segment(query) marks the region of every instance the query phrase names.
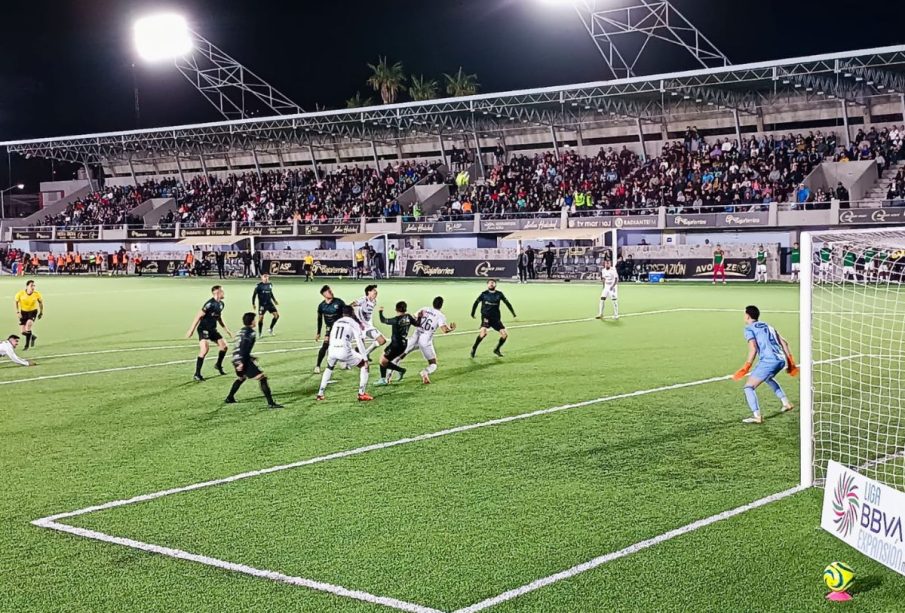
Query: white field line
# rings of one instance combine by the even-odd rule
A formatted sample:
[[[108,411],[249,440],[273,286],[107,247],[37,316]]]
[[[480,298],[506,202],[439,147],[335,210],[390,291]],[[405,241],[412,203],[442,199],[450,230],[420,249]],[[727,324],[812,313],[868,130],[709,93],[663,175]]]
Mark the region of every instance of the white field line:
[[[441,613],[436,609],[392,598],[379,596],[363,591],[350,589],[337,585],[252,567],[192,553],[181,550],[110,535],[100,532],[44,520],[35,520],[34,525],[67,533],[77,536],[119,545],[147,552],[198,563],[228,571],[241,573],[261,578],[329,593],[342,597],[350,598],[413,613]]]
[[[175,349],[188,349],[197,350],[198,346],[197,341],[194,342],[188,341],[186,343],[180,344],[145,347],[120,348],[82,352],[78,352],[41,356],[34,356],[34,360],[42,360],[99,355],[121,353],[152,351]],[[314,346],[314,341],[290,340],[267,340],[265,341],[258,341],[258,346],[262,345],[279,344],[310,344]]]
[[[561,581],[566,580],[610,562],[625,557],[718,522],[731,518],[749,511],[783,499],[806,489],[799,486],[766,497],[733,509],[716,514],[664,533],[655,537],[638,542],[623,549],[603,555],[565,570],[531,582],[469,606],[459,609],[453,613],[475,613]]]
[[[0,381],[0,385],[8,385],[39,381],[91,375],[163,367],[191,363],[195,362],[195,358],[191,358],[151,364],[138,365],[65,373],[4,381]],[[289,353],[314,350],[318,347],[303,347],[301,348],[283,349],[257,352],[256,355]]]

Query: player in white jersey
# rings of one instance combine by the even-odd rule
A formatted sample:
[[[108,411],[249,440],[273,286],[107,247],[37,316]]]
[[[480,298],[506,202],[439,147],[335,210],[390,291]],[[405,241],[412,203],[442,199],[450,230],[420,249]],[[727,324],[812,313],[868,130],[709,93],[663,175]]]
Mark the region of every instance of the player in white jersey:
[[[372,352],[378,347],[383,345],[387,342],[385,337],[375,326],[373,322],[373,318],[377,305],[377,297],[378,293],[377,286],[372,284],[365,287],[365,295],[352,303],[356,316],[363,326],[363,335],[366,340],[373,342],[367,349],[365,354],[368,358]]]
[[[612,298],[613,310],[613,318],[618,320],[618,274],[608,258],[604,262],[604,266],[601,272],[601,278],[603,286],[600,297],[599,308],[597,319],[604,319],[604,309],[605,303],[608,298]]]
[[[438,330],[445,334],[456,330],[456,323],[447,323],[446,316],[441,312],[444,302],[443,297],[437,297],[433,300],[432,307],[426,307],[420,310],[417,315],[418,327],[412,336],[404,353],[393,362],[397,364],[409,354],[419,349],[428,363],[427,367],[420,372],[423,384],[430,384],[430,377],[437,369],[437,358],[433,343],[433,336]]]
[[[318,401],[325,400],[324,392],[331,379],[335,367],[338,363],[346,370],[357,366],[360,370],[360,382],[358,394],[358,401],[370,401],[374,398],[367,394],[366,390],[369,377],[369,366],[363,342],[363,327],[354,317],[354,309],[350,306],[344,306],[343,311],[343,316],[334,324],[330,333],[327,366],[323,374],[317,397]]]
[[[35,362],[18,357],[15,351],[15,349],[18,345],[20,337],[16,335],[10,335],[7,340],[0,342],[0,356],[5,356],[15,363],[24,366],[31,366],[35,365]]]

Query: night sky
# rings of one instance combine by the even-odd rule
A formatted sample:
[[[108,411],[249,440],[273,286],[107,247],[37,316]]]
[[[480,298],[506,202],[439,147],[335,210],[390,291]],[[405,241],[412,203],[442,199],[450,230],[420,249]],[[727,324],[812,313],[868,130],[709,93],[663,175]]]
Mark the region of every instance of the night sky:
[[[135,74],[140,93],[141,119],[136,123],[133,95],[131,23],[135,17],[164,8],[186,14],[193,28],[306,108],[340,108],[359,89],[366,95],[367,62],[375,62],[379,54],[403,63],[407,72],[438,77],[460,66],[477,75],[483,92],[579,82],[610,78],[598,52],[572,9],[543,0],[336,0],[332,1],[216,0],[28,0],[4,3],[4,33],[0,40],[0,140],[97,132],[219,120],[218,114],[171,66],[136,65]],[[675,5],[736,63],[905,43],[905,3],[885,1],[858,5],[853,2],[769,0],[734,2],[730,0],[674,0]],[[695,66],[674,64],[680,53],[656,56],[640,71],[648,74]]]

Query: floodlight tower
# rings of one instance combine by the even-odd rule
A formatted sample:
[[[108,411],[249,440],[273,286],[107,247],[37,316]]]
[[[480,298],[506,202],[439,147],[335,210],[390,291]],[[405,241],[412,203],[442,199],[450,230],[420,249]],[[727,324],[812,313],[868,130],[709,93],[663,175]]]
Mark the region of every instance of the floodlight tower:
[[[573,6],[608,67],[616,79],[635,76],[638,63],[651,41],[661,41],[683,49],[701,68],[706,68],[731,65],[729,59],[668,0],[633,0],[621,8],[615,8],[613,0],[546,0],[562,4],[569,4]]]
[[[147,62],[171,61],[179,71],[218,111],[226,120],[246,118],[263,112],[268,115],[302,113],[302,108],[257,75],[190,28],[184,17],[174,14],[159,14],[138,19],[134,25],[134,42],[139,56]]]

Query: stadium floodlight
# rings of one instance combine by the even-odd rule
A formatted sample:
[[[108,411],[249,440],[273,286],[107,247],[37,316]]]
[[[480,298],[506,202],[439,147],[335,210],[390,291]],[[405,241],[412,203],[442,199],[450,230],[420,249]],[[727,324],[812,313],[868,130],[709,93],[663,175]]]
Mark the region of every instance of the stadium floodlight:
[[[134,25],[134,40],[137,53],[144,60],[150,62],[157,62],[167,60],[173,60],[184,57],[192,52],[194,47],[193,38],[186,19],[180,15],[167,13],[148,16],[138,19]]]

